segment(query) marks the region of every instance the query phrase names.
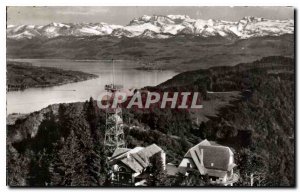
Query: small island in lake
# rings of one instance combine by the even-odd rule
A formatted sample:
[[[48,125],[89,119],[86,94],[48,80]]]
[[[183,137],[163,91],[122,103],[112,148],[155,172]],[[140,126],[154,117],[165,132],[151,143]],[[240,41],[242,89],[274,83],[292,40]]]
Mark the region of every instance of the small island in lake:
[[[7,64],[7,91],[11,91],[22,90],[28,88],[35,88],[48,87],[60,85],[70,83],[88,80],[89,79],[97,78],[99,76],[92,74],[86,73],[78,71],[65,70],[56,68],[48,67],[39,67],[31,65],[31,63],[24,62],[20,62],[8,61]]]

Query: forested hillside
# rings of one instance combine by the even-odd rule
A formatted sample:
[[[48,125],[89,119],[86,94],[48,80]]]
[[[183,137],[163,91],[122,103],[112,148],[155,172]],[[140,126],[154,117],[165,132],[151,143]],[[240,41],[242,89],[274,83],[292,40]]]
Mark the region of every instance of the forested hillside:
[[[295,186],[295,180],[294,125],[295,116],[295,71],[293,59],[284,57],[266,57],[252,63],[245,63],[230,67],[215,67],[205,70],[201,70],[182,73],[156,87],[148,87],[149,90],[155,90],[164,91],[168,90],[177,91],[189,90],[200,91],[203,101],[203,111],[194,112],[183,110],[159,109],[147,111],[124,110],[123,117],[126,124],[125,132],[127,147],[144,146],[155,143],[163,148],[167,154],[167,162],[178,162],[191,146],[204,139],[212,140],[231,147],[234,151],[240,179],[236,185],[245,186],[250,186],[250,174],[255,174],[255,186]],[[105,113],[98,108],[95,102],[92,98],[84,103],[77,103],[53,105],[19,120],[13,124],[7,126],[7,158],[8,184],[12,186],[61,186],[109,186],[108,167],[106,161],[108,155],[103,146],[105,123]],[[164,183],[169,186],[182,185],[182,181],[174,179]],[[225,92],[232,93],[228,96],[219,92]],[[190,185],[200,185],[198,181]],[[196,116],[199,121],[195,121]]]
[[[256,185],[265,186],[286,186],[295,185],[295,173],[294,169],[295,157],[294,149],[295,141],[295,87],[294,60],[289,58],[279,57],[267,57],[253,63],[247,63],[238,65],[234,67],[219,67],[196,71],[183,73],[164,83],[159,87],[166,88],[173,87],[174,85],[184,87],[191,84],[197,84],[197,82],[206,82],[203,89],[213,91],[241,91],[242,99],[238,101],[234,101],[234,105],[221,109],[219,115],[200,125],[198,131],[198,135],[209,140],[215,140],[230,146],[236,150],[236,159],[241,177],[239,185],[243,186],[249,184],[251,172],[258,177]]]
[[[24,62],[20,62],[8,61],[6,66],[7,72],[7,90],[10,91],[23,90],[27,88],[49,87],[59,85],[75,82],[82,81],[98,77],[97,75],[85,73],[84,72],[67,70],[63,70],[55,68],[46,67],[42,67],[32,66],[31,63]]]

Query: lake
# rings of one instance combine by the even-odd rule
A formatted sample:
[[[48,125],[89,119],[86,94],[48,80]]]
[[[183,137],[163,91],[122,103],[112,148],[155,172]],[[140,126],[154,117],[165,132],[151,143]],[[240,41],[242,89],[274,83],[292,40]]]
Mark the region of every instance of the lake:
[[[115,61],[113,66],[111,60],[87,60],[83,61],[55,59],[8,59],[13,61],[30,62],[33,66],[54,67],[69,70],[81,71],[98,75],[99,77],[95,79],[46,88],[31,88],[20,91],[7,92],[7,114],[14,113],[27,113],[37,111],[51,104],[60,103],[66,103],[82,101],[87,101],[90,97],[97,98],[104,90],[104,86],[113,82],[116,84],[122,84],[126,88],[141,88],[147,86],[155,86],[171,78],[177,74],[175,71],[167,70],[162,71],[160,70],[144,71],[134,69],[140,65],[134,61],[122,60]]]

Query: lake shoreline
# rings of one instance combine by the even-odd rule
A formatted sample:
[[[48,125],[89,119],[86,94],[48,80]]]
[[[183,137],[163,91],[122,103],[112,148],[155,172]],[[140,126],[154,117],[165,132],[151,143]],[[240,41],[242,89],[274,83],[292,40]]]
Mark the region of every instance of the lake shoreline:
[[[69,71],[79,71],[85,73],[97,75],[99,77],[95,78],[91,77],[86,80],[82,79],[84,81],[62,81],[66,84],[56,80],[56,84],[48,84],[56,86],[42,86],[42,88],[35,85],[20,91],[10,91],[6,93],[7,110],[7,114],[16,113],[30,113],[41,109],[53,104],[61,103],[80,102],[88,100],[90,97],[97,98],[104,90],[105,85],[112,83],[114,81],[115,84],[122,84],[124,87],[129,89],[134,88],[142,88],[146,86],[155,86],[170,79],[178,73],[173,70],[164,70],[160,71],[154,70],[149,71],[141,70],[136,70],[137,64],[135,61],[117,61],[116,60],[114,70],[111,61],[96,62],[90,61],[58,60],[46,59],[16,59],[15,62],[31,63],[31,66],[56,68],[64,70]],[[8,61],[12,61],[10,58]]]
[[[59,58],[7,58],[7,61],[16,62],[21,62],[24,60],[37,60],[35,61],[44,60],[53,60],[65,62],[64,61],[80,62],[84,62],[89,63],[89,62],[94,63],[99,62],[105,62],[112,61],[112,59],[77,59]],[[141,64],[137,64],[137,66],[132,69],[134,69],[140,71],[146,71],[144,72],[151,71],[173,71],[177,73],[181,73],[187,71],[185,68],[185,70],[184,70],[177,68],[173,68],[175,67],[169,64],[164,64],[159,67],[153,67],[155,68],[150,67],[146,67]],[[116,62],[121,61],[123,61],[137,63],[141,62],[142,61],[141,60],[120,59],[114,59],[115,63],[115,65],[117,65]],[[190,68],[188,71],[190,70],[194,70],[201,69],[196,67],[197,68]],[[146,63],[146,59],[144,62],[143,60],[142,62]]]
[[[63,85],[66,84],[79,82],[97,78],[99,77],[98,75],[86,73],[79,71],[65,70],[53,67],[41,67],[33,66],[31,63],[25,62],[7,61],[7,92],[20,91],[30,88],[44,88]]]
[[[56,86],[67,85],[65,84],[75,83],[79,82],[84,81],[95,79],[99,78],[98,77],[97,75],[97,77],[93,77],[89,78],[76,81],[67,81],[67,80],[63,82],[54,84],[44,85],[40,85],[29,87],[24,88],[10,89],[11,90],[7,89],[7,93],[8,92],[23,91],[27,89],[36,88],[48,88]],[[77,91],[75,90],[70,90],[73,91]]]

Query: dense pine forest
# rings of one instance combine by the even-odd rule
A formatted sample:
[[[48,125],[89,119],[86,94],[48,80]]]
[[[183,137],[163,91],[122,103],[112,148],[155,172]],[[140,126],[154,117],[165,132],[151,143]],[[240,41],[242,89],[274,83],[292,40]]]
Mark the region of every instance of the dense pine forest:
[[[127,147],[144,146],[154,143],[163,148],[167,155],[167,162],[178,163],[190,147],[205,139],[229,146],[234,150],[237,167],[240,179],[236,186],[250,186],[250,173],[255,175],[254,186],[295,186],[295,180],[295,134],[295,72],[294,59],[276,56],[262,58],[252,63],[243,63],[230,67],[218,67],[182,73],[156,87],[147,87],[148,90],[165,91],[199,91],[203,100],[203,111],[195,111],[164,109],[157,109],[149,111],[123,110],[123,118],[126,125],[125,134]],[[109,167],[107,163],[108,152],[104,149],[105,112],[99,109],[95,100],[91,97],[90,100],[82,103],[56,104],[28,115],[15,121],[7,126],[7,183],[11,186],[110,186]],[[187,178],[181,175],[171,178],[160,171],[161,167],[159,161],[155,161],[154,166],[161,177],[157,181],[149,180],[149,186],[206,186],[205,179],[196,173]]]

